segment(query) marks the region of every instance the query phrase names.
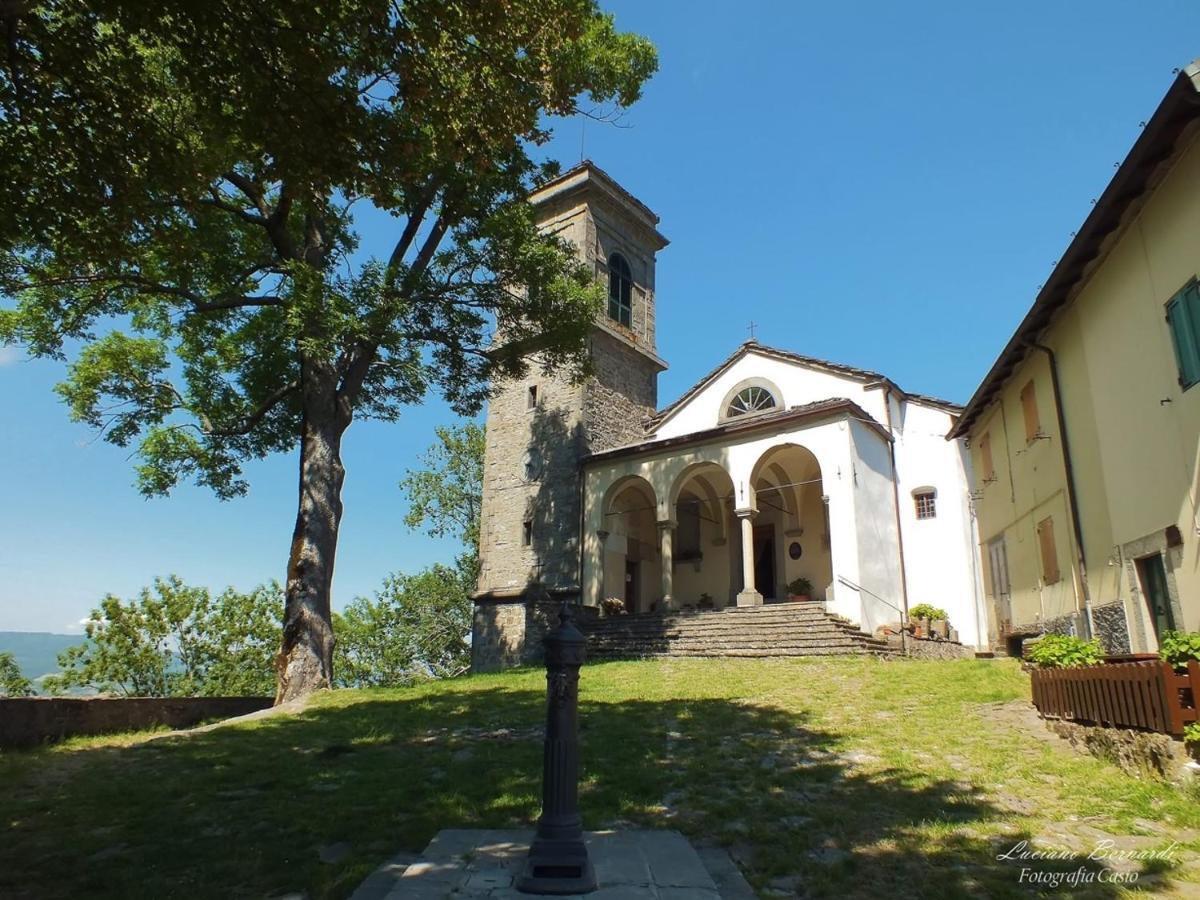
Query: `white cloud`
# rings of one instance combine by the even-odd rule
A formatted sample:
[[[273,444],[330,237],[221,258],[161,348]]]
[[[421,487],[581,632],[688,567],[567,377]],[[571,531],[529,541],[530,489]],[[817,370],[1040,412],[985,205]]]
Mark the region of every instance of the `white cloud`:
[[[23,355],[17,347],[5,345],[0,345],[0,367],[16,364],[24,359]]]

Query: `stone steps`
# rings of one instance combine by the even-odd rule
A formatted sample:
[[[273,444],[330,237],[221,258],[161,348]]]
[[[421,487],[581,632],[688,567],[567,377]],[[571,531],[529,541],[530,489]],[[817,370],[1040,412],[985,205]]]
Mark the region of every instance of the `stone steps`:
[[[615,616],[586,623],[589,656],[593,659],[637,658],[651,656],[773,657],[870,654],[889,655],[895,652],[888,644],[862,632],[842,617],[828,614],[821,605],[802,603],[733,608],[723,610]]]

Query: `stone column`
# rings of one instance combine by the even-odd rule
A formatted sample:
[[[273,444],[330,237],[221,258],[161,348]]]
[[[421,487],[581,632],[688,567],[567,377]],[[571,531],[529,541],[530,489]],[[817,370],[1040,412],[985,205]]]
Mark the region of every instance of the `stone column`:
[[[600,548],[599,552],[598,571],[598,605],[602,605],[606,597],[606,545],[610,532],[601,528],[597,533]]]
[[[743,589],[737,596],[736,600],[737,606],[759,606],[763,604],[763,596],[756,590],[755,579],[755,567],[753,537],[753,519],[758,511],[754,509],[737,509],[736,513],[740,519],[742,540]]]
[[[672,520],[658,521],[660,544],[660,557],[662,606],[665,611],[673,608],[673,531],[677,523]]]

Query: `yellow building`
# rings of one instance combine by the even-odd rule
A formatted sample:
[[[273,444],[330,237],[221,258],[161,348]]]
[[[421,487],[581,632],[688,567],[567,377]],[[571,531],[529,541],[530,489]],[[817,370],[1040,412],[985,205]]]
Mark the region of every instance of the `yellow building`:
[[[1200,514],[1197,509],[1200,456],[1200,76],[1200,64],[1181,71],[1009,341],[964,410],[950,436],[968,438],[974,471],[973,493],[993,642],[1013,644],[1021,637],[1052,630],[1098,635],[1112,653],[1156,651],[1160,634],[1167,629],[1200,630]]]

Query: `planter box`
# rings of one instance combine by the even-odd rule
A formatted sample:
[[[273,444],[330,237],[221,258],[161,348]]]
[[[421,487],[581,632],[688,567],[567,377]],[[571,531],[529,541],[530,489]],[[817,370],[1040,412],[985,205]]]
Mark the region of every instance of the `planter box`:
[[[1200,662],[1189,662],[1186,673],[1177,673],[1166,662],[1157,661],[1123,661],[1119,663],[1063,669],[1034,669],[1031,673],[1033,703],[1042,716],[1115,727],[1136,728],[1181,736],[1187,724],[1198,720],[1197,701],[1200,697]]]

